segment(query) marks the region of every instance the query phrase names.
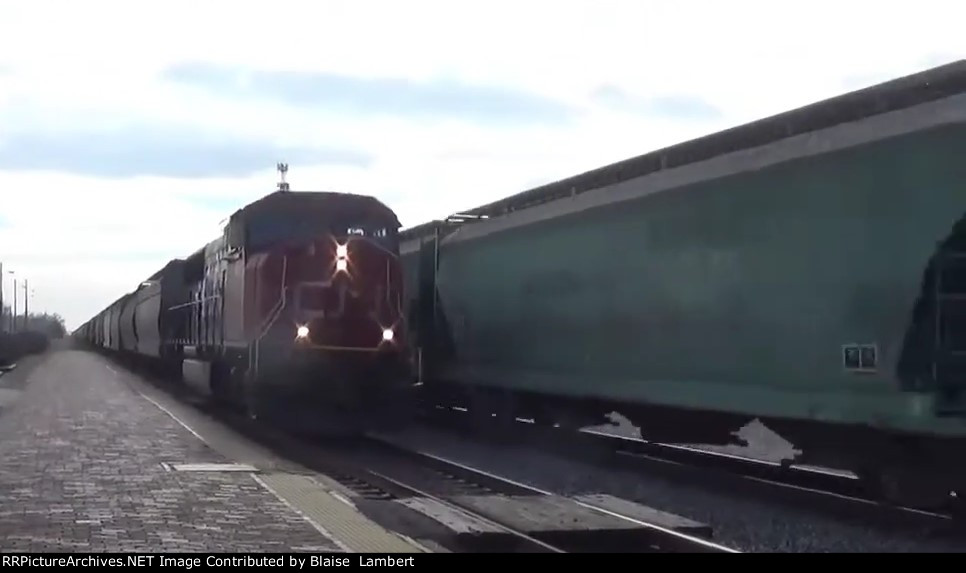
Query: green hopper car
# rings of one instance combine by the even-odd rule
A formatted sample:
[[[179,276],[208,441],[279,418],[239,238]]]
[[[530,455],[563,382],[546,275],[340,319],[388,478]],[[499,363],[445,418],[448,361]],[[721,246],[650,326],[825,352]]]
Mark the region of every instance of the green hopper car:
[[[410,321],[419,349],[421,375],[426,396],[489,414],[575,427],[604,423],[607,412],[618,411],[638,426],[645,439],[675,443],[731,443],[737,430],[756,417],[803,452],[798,462],[849,468],[901,503],[935,507],[966,482],[966,465],[960,459],[966,440],[966,62],[959,62],[865,89],[566,179],[469,211],[454,220],[430,222],[401,232]]]

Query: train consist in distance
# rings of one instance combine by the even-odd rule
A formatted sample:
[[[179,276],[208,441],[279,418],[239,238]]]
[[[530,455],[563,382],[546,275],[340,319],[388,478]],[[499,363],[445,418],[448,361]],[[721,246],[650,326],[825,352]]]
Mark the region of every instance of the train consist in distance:
[[[803,451],[797,462],[851,469],[896,502],[923,507],[944,505],[951,491],[966,490],[966,325],[966,64],[957,62],[608,166],[473,209],[454,219],[423,224],[401,232],[409,321],[414,333],[422,389],[434,405],[459,405],[484,416],[576,427],[606,423],[606,414],[616,410],[637,424],[646,440],[676,443],[731,444],[736,430],[757,418]]]
[[[280,190],[246,206],[231,217],[220,236],[186,258],[174,260],[81,326],[73,335],[85,343],[131,361],[160,367],[165,373],[223,403],[240,408],[252,417],[298,418],[301,413],[308,428],[343,434],[390,427],[405,422],[406,407],[415,379],[402,310],[404,285],[398,251],[399,222],[393,211],[373,197],[325,192],[290,192],[283,180]]]

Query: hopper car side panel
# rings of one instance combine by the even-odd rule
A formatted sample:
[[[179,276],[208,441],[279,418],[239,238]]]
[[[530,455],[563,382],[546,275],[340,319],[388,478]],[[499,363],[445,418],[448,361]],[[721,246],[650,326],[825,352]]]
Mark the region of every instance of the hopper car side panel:
[[[893,427],[906,430],[962,433],[959,420],[936,421],[922,395],[896,392],[905,385],[896,372],[913,308],[921,292],[923,273],[939,242],[948,236],[966,207],[962,181],[966,180],[966,127],[957,126],[692,187],[468,240],[462,236],[485,231],[484,222],[458,230],[443,242],[438,281],[442,307],[459,350],[451,377],[485,380],[494,385],[577,396],[657,403],[696,409],[718,409],[755,416],[796,417]],[[860,374],[844,367],[842,346],[863,342],[877,347],[876,367]]]
[[[110,341],[109,348],[114,351],[120,350],[120,320],[119,305],[117,301],[110,307],[108,321],[109,321]]]
[[[185,284],[185,260],[173,260],[159,274],[156,280],[160,281],[160,302],[159,332],[161,343],[160,351],[163,358],[168,361],[172,362],[171,366],[180,368],[181,350],[179,339],[184,333],[184,313],[170,310],[185,304],[188,300],[188,290]]]
[[[114,309],[113,304],[105,311],[104,321],[105,325],[105,338],[104,347],[108,350],[113,350],[117,336],[116,331],[116,324],[114,318]]]
[[[135,318],[136,298],[133,296],[126,296],[120,304],[118,315],[118,324],[120,339],[119,350],[126,352],[137,353],[137,338]]]
[[[100,341],[100,346],[104,348],[110,348],[110,340],[111,338],[110,333],[111,329],[110,314],[110,309],[108,308],[100,314],[100,328],[101,332]]]
[[[154,358],[160,358],[161,354],[160,318],[161,304],[161,285],[156,282],[138,290],[133,298],[135,302],[133,303],[137,333],[137,354]]]

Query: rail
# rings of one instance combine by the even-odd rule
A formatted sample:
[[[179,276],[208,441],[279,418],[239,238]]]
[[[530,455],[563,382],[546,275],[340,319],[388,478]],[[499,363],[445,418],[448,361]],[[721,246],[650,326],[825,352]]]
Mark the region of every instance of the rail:
[[[581,433],[612,450],[621,465],[649,472],[670,472],[677,479],[689,479],[701,484],[725,488],[734,493],[746,492],[758,498],[769,497],[781,503],[788,503],[822,511],[850,520],[874,521],[876,525],[906,528],[958,531],[962,526],[955,511],[943,512],[929,511],[891,504],[878,499],[856,476],[829,468],[818,468],[775,462],[676,444],[665,444],[584,429]]]
[[[423,465],[427,465],[465,482],[480,484],[490,489],[512,495],[539,496],[552,497],[553,493],[472,467],[449,459],[400,444],[388,437],[371,434],[366,439],[380,446],[408,457]],[[640,527],[640,535],[636,537],[634,550],[638,550],[642,547],[649,547],[652,552],[675,553],[740,553],[738,551],[696,536],[689,535],[612,510],[590,501],[567,497],[572,503],[598,513],[607,515]],[[450,501],[446,503],[457,505],[463,511],[476,511],[472,505]],[[565,548],[557,547],[558,552],[572,552]]]
[[[862,481],[845,472],[774,462],[682,445],[658,443],[597,430],[584,429],[576,432],[541,426],[518,419],[513,435],[524,436],[529,445],[564,457],[606,467],[614,467],[726,494],[755,500],[818,511],[838,519],[878,528],[903,531],[928,531],[940,535],[961,535],[964,524],[961,508],[953,498],[948,512],[934,512],[887,503],[868,490]],[[436,408],[422,419],[446,430],[456,429],[469,420],[466,411]]]

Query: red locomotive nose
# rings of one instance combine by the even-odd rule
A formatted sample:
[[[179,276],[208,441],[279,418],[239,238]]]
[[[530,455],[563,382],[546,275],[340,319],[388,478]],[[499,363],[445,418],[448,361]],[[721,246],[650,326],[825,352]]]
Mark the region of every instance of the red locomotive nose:
[[[288,280],[293,297],[291,317],[294,322],[290,335],[301,349],[306,347],[380,351],[401,348],[402,312],[401,306],[403,281],[397,253],[366,237],[326,237],[314,242],[307,248],[293,250],[289,256]]]

